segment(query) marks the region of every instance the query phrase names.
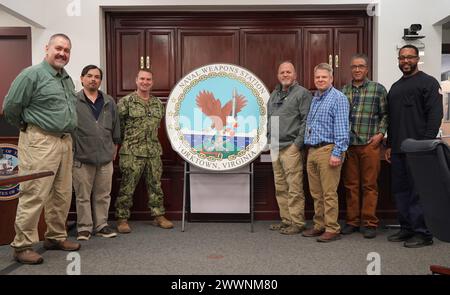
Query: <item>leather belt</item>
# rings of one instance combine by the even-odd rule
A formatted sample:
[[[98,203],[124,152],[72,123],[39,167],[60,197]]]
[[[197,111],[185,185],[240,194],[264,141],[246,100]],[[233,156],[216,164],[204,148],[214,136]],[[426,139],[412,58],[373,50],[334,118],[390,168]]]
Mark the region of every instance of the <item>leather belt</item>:
[[[25,129],[32,128],[38,129],[41,133],[46,134],[52,136],[59,137],[57,138],[63,139],[66,137],[70,135],[70,133],[66,133],[52,132],[47,131],[43,129],[38,126],[33,124],[29,124],[25,123]]]
[[[323,143],[319,143],[314,145],[308,145],[308,147],[313,148],[319,148],[329,145],[333,144],[335,143],[321,142]]]

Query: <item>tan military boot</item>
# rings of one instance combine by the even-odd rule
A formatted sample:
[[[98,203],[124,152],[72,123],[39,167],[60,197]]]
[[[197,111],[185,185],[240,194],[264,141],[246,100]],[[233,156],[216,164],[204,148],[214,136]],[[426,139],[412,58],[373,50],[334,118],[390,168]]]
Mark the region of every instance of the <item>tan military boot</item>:
[[[167,219],[163,216],[158,216],[154,218],[153,223],[156,226],[158,226],[165,229],[169,229],[173,228],[173,223]]]
[[[117,224],[117,228],[118,232],[123,234],[130,233],[131,231],[131,229],[127,221],[127,219],[118,219]]]

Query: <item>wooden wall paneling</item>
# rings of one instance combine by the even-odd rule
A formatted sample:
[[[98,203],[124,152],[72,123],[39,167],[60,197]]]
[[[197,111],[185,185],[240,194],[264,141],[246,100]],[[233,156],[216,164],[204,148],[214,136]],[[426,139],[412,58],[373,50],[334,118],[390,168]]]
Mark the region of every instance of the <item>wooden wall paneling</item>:
[[[31,43],[31,27],[9,27],[7,28],[0,28],[0,75],[1,79],[0,84],[0,136],[18,136],[18,129],[15,127],[7,123],[2,114],[3,101],[10,87],[12,82],[21,71],[32,64]]]
[[[303,75],[304,87],[308,89],[315,89],[313,75],[313,71],[315,66],[320,63],[329,62],[329,55],[333,56],[333,32],[332,28],[314,28],[306,27],[303,32],[304,42],[303,59],[304,63],[303,68]]]
[[[286,11],[282,12],[160,12],[110,12],[106,14],[108,52],[108,86],[119,88],[114,81],[120,81],[119,76],[122,66],[130,63],[121,60],[120,43],[118,32],[123,31],[124,35],[135,43],[125,51],[133,51],[138,60],[141,37],[144,43],[141,50],[146,55],[154,55],[150,58],[155,72],[154,93],[165,102],[170,90],[183,75],[200,66],[217,62],[238,64],[249,69],[261,78],[271,91],[277,82],[276,67],[281,60],[290,59],[297,65],[299,83],[310,89],[314,89],[313,76],[313,69],[319,62],[328,62],[328,57],[331,53],[334,62],[335,52],[353,51],[352,46],[367,52],[371,60],[372,21],[364,11],[318,12]],[[158,133],[163,149],[162,157],[164,166],[162,185],[164,191],[167,214],[170,218],[181,219],[181,213],[183,186],[183,160],[172,150],[163,123]],[[255,163],[255,219],[277,219],[279,215],[276,201],[271,163]],[[147,194],[144,184],[140,183],[134,197],[137,201],[132,210],[132,218],[141,219],[150,219],[150,213],[147,207]],[[382,169],[380,196],[390,196],[386,164]],[[313,216],[312,200],[308,192],[308,184],[305,176],[306,212],[307,219]],[[120,172],[115,165],[112,199],[117,195],[120,178]],[[393,212],[391,203],[380,200],[380,214]],[[341,185],[339,189],[341,216],[345,215],[345,196]],[[337,74],[339,78],[346,79],[343,66],[346,56],[340,58]],[[134,78],[137,68],[133,70],[131,89],[121,89],[123,95],[135,90]],[[124,56],[136,63],[134,57]],[[346,44],[357,40],[357,45]],[[132,36],[134,35],[141,34],[145,37]],[[169,58],[172,54],[173,64]],[[117,78],[113,77],[117,71]]]
[[[277,68],[280,62],[287,60],[291,60],[298,69],[301,62],[301,48],[299,48],[301,33],[300,29],[241,29],[241,48],[240,57],[242,66],[248,69],[258,76],[266,85],[270,93],[278,83],[277,74]]]
[[[198,29],[194,30],[190,29],[179,29],[178,32],[179,48],[177,60],[177,65],[179,65],[179,78],[183,77],[184,75],[197,68],[212,63],[224,63],[239,64],[239,30],[227,29],[204,29]]]
[[[163,118],[162,118],[160,126],[158,132],[158,137],[162,147],[163,153],[161,157],[164,165],[167,166],[181,164],[180,162],[182,161],[178,154],[173,150],[168,137],[167,131],[165,125],[165,114]],[[165,108],[166,106],[167,101],[163,100],[163,104]]]
[[[351,58],[354,54],[359,53],[363,53],[363,28],[336,28],[334,31],[334,53],[333,57],[334,61],[334,69],[335,73],[334,82],[334,86],[340,89],[347,83],[351,83],[352,77],[350,67]],[[335,60],[336,56],[338,56],[338,61]]]
[[[168,97],[172,88],[175,83],[175,31],[172,29],[151,29],[146,32],[145,49],[145,67],[149,66],[153,71],[155,76],[154,79],[153,94],[157,96]]]
[[[145,35],[144,30],[130,29],[118,29],[116,32],[116,53],[115,57],[116,75],[116,79],[115,83],[116,87],[116,91],[115,95],[122,97],[128,94],[136,89],[136,75],[141,65],[141,56],[145,65],[144,39]]]

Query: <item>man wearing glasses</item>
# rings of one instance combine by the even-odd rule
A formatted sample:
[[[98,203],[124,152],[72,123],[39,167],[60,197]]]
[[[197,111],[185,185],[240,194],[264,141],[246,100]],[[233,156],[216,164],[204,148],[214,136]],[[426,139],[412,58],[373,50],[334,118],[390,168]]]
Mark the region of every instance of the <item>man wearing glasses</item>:
[[[344,86],[342,91],[348,98],[350,105],[350,141],[346,159],[343,169],[343,182],[345,187],[347,212],[346,217],[346,224],[341,233],[350,234],[359,230],[361,225],[361,230],[365,238],[375,238],[379,220],[376,216],[376,209],[378,197],[378,191],[377,180],[380,168],[380,145],[386,132],[388,122],[387,111],[386,90],[384,86],[367,78],[368,72],[368,57],[363,54],[356,54],[351,59],[352,82]],[[362,196],[360,203],[360,192]]]
[[[413,180],[407,168],[405,154],[401,152],[400,145],[404,139],[411,138],[419,140],[434,139],[438,133],[443,115],[442,97],[439,84],[437,80],[416,68],[419,61],[418,49],[412,45],[404,45],[399,52],[399,67],[403,75],[391,88],[388,94],[388,113],[389,117],[388,138],[388,148],[386,152],[386,160],[391,163],[392,187],[392,192],[395,198],[399,216],[399,222],[401,227],[399,232],[387,238],[392,242],[404,242],[404,247],[416,248],[433,244],[432,235],[425,225],[423,210],[419,201],[419,196],[413,189]]]

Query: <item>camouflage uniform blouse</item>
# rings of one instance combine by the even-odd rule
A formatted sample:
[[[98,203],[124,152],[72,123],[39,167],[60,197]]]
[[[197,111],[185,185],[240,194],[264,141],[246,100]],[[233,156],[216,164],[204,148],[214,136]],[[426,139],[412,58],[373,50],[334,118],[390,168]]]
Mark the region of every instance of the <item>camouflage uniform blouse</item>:
[[[158,129],[162,118],[164,114],[164,107],[161,101],[156,97],[151,95],[148,101],[142,100],[135,91],[119,100],[117,105],[120,119],[122,142],[122,146],[120,150],[120,154],[132,155],[140,157],[159,157],[162,153],[162,149],[158,139]]]

